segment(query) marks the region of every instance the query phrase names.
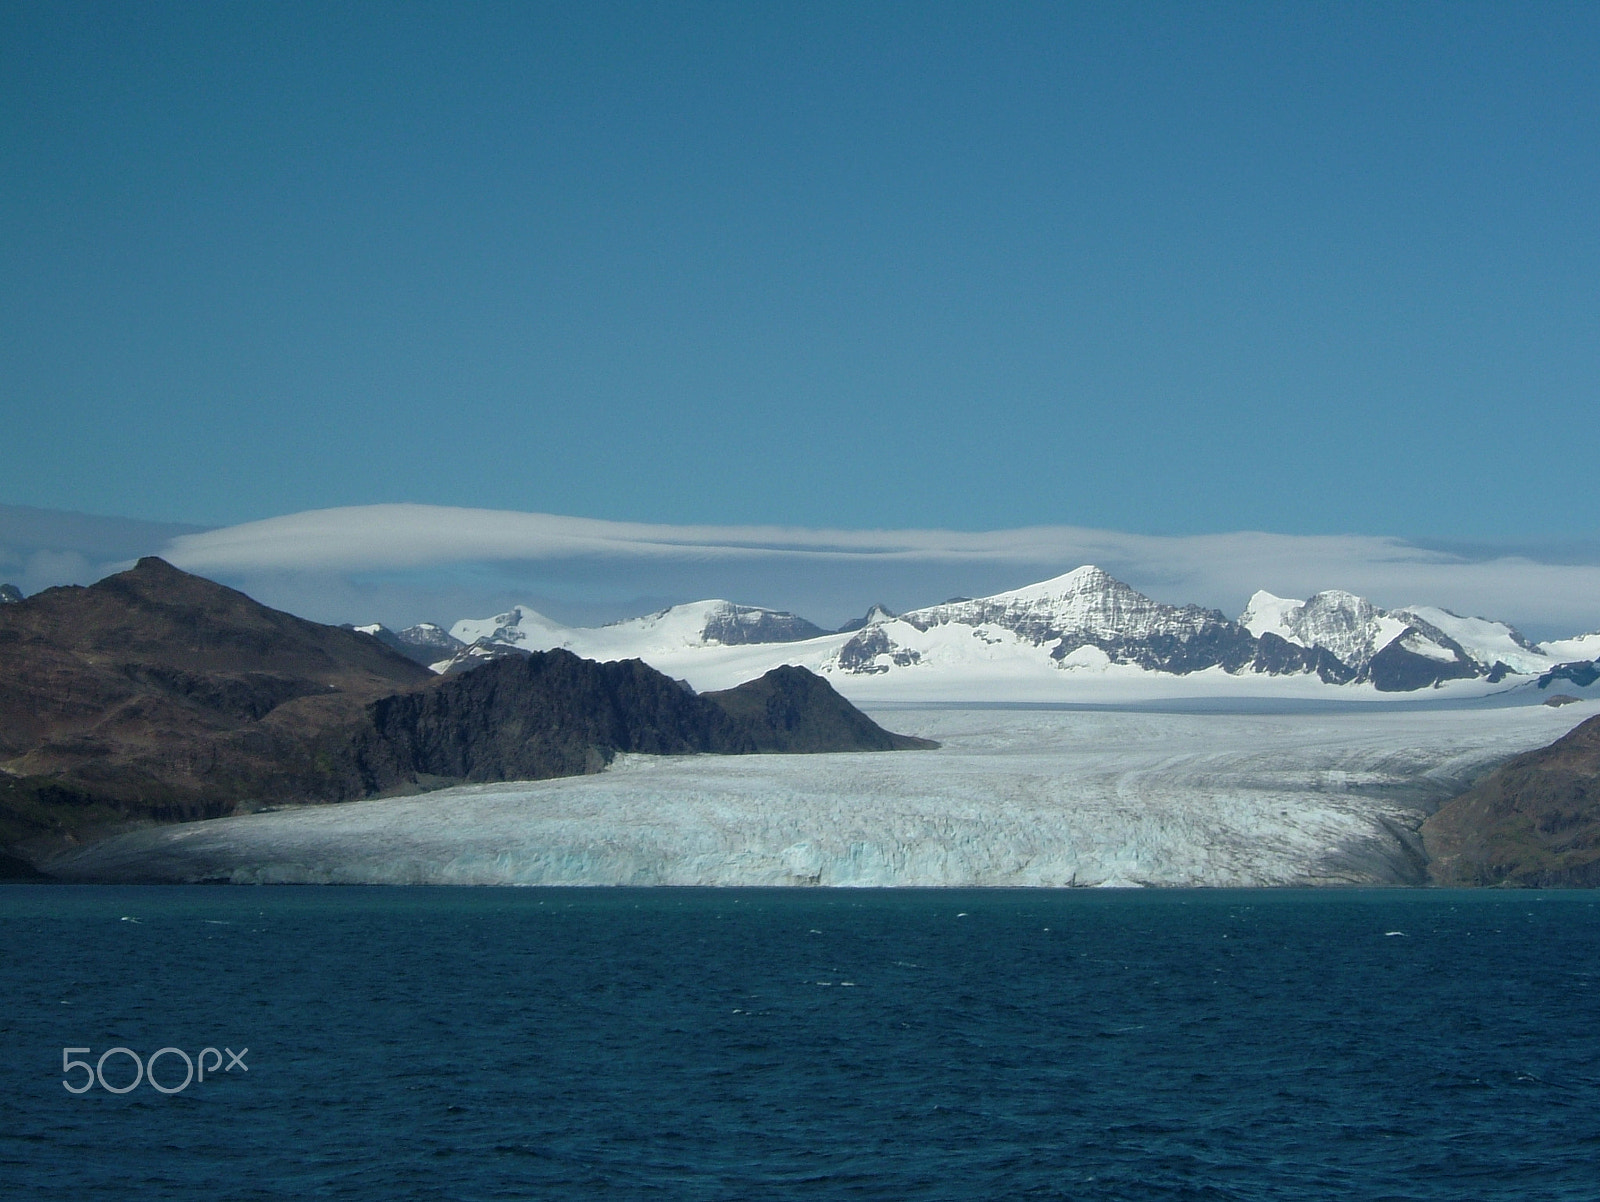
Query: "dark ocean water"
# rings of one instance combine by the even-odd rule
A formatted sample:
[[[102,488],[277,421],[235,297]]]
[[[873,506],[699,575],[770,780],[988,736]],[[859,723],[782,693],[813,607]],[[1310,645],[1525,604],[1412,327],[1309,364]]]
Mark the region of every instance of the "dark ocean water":
[[[1600,898],[1584,893],[1388,891],[899,891],[90,888],[0,887],[1,1197],[32,1198],[1207,1199],[1596,1199],[1600,1190]],[[62,1048],[88,1046],[90,1063],[116,1045],[146,1056],[163,1047],[249,1049],[239,1067],[165,1096],[143,1082],[126,1095],[63,1088]],[[109,1086],[133,1081],[133,1060],[118,1052],[103,1064]],[[166,1053],[155,1073],[171,1089],[184,1079],[182,1058]]]

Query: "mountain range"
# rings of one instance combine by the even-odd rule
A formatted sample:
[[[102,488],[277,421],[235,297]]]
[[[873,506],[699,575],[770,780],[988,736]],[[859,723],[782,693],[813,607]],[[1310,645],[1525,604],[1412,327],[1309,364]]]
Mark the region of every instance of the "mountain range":
[[[883,730],[840,694],[897,685],[916,699],[949,691],[971,702],[1079,680],[1097,692],[1131,681],[1146,690],[1201,680],[1389,695],[1423,689],[1539,687],[1560,679],[1581,690],[1600,678],[1600,635],[1538,645],[1505,624],[1423,606],[1386,612],[1349,593],[1325,592],[1303,601],[1257,593],[1238,620],[1206,608],[1158,603],[1092,566],[991,598],[957,598],[897,616],[879,605],[844,629],[826,633],[792,614],[708,600],[597,629],[565,628],[527,609],[443,626],[337,628],[306,621],[152,558],[87,588],[67,587],[0,603],[0,879],[28,878],[65,846],[125,826],[428,790],[455,783],[525,780],[598,771],[620,752],[657,754],[895,750],[936,745]],[[1597,719],[1564,741],[1513,762],[1431,817],[1423,832],[1430,872],[1442,883],[1596,884],[1600,850],[1594,788]],[[720,689],[718,676],[744,682]]]
[[[1235,620],[1214,609],[1159,603],[1092,565],[1052,579],[985,598],[958,598],[898,615],[881,606],[832,633],[792,614],[718,600],[698,601],[599,628],[566,627],[522,605],[489,618],[417,626],[395,633],[378,626],[357,627],[438,673],[455,673],[501,656],[560,648],[594,659],[638,658],[699,688],[717,688],[779,664],[799,664],[833,681],[842,692],[867,699],[1038,700],[1183,689],[1361,695],[1497,686],[1511,677],[1542,685],[1561,678],[1583,687],[1595,681],[1600,632],[1538,645],[1505,623],[1421,605],[1386,611],[1351,593],[1329,589],[1301,601],[1258,591]]]

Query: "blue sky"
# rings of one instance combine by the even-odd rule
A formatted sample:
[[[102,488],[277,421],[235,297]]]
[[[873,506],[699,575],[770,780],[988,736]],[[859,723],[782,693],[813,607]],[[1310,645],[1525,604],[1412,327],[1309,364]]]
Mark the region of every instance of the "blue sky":
[[[155,551],[312,618],[400,623],[534,603],[566,621],[598,621],[718,593],[835,623],[880,600],[898,608],[1014,587],[1093,560],[1161,599],[1237,609],[1256,587],[1298,597],[1328,586],[1504,617],[1546,636],[1600,625],[1600,493],[1591,482],[1600,395],[1600,7],[1556,4],[807,5],[39,4],[0,3],[0,572],[29,590],[88,579]]]
[[[1600,8],[1556,5],[474,5],[84,5],[0,4],[0,320],[0,502],[167,521],[222,525],[329,506],[408,501],[647,521],[982,529],[1059,523],[1163,535],[1252,530],[1492,542],[1591,539],[1600,527],[1588,476],[1600,379]]]

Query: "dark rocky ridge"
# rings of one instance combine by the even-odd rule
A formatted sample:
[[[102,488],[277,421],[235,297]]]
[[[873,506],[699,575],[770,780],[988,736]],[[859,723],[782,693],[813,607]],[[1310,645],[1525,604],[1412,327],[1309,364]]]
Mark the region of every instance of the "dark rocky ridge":
[[[1410,628],[1378,651],[1367,665],[1365,675],[1380,692],[1405,692],[1430,687],[1451,679],[1469,679],[1480,675],[1479,670],[1458,644],[1442,635],[1435,636],[1435,640],[1455,653],[1454,661],[1445,661],[1418,654],[1402,646],[1406,636],[1414,627]]]
[[[1430,817],[1422,828],[1432,881],[1442,885],[1509,885],[1547,888],[1600,886],[1600,716],[1592,717],[1549,746],[1512,759]]]
[[[697,695],[639,660],[598,663],[559,649],[494,660],[468,673],[444,678],[434,688],[380,699],[370,707],[370,724],[357,735],[353,757],[364,790],[370,793],[429,778],[481,782],[555,777],[599,771],[619,752],[662,754],[895,750],[933,747],[931,742],[885,732],[814,674],[799,667],[781,667],[731,690]]]
[[[1559,665],[1538,677],[1537,686],[1540,690],[1547,689],[1555,680],[1566,680],[1581,688],[1587,688],[1600,679],[1600,660],[1594,661],[1579,661]]]
[[[1345,684],[1355,679],[1357,673],[1330,651],[1320,645],[1308,648],[1290,642],[1270,631],[1262,634],[1257,641],[1256,652],[1250,664],[1251,670],[1268,675],[1282,675],[1298,673],[1315,673],[1324,683]]]
[[[871,751],[931,749],[939,746],[934,741],[887,732],[835,691],[826,681],[802,667],[782,666],[732,689],[705,693],[701,698],[727,715],[726,746],[712,750],[743,752],[817,753],[844,748]]]
[[[601,665],[561,652],[513,656],[449,678],[435,675],[369,635],[314,623],[267,608],[244,595],[147,557],[134,568],[89,586],[53,589],[0,609],[0,853],[82,839],[128,820],[174,821],[210,817],[287,802],[330,802],[471,780],[547,777],[594,770],[620,751],[874,750],[926,744],[885,733],[820,680],[799,669],[782,669],[744,687],[702,698],[638,661]]]

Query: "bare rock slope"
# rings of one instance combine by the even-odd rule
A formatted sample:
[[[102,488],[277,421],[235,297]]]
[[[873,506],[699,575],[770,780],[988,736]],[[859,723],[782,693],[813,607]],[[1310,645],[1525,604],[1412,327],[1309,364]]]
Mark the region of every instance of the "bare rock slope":
[[[1589,719],[1549,746],[1513,758],[1430,817],[1422,828],[1432,881],[1445,885],[1510,885],[1540,887],[1600,887],[1600,715]]]

